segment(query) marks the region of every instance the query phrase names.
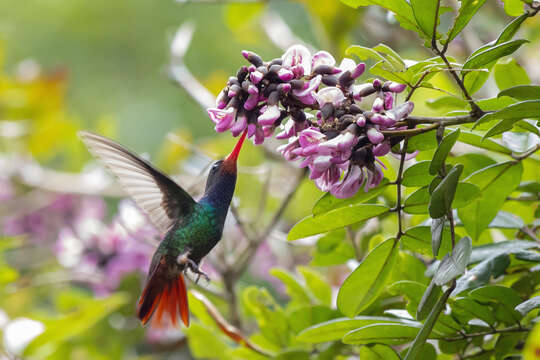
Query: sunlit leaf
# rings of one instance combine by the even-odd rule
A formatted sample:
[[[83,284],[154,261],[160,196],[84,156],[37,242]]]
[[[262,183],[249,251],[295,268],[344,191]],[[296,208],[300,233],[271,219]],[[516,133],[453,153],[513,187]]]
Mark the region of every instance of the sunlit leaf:
[[[435,189],[431,195],[431,197],[428,208],[431,218],[440,218],[446,215],[451,209],[458,183],[458,181],[463,169],[463,165],[459,164],[452,168],[449,172]]]
[[[528,76],[526,71],[519,65],[515,59],[511,58],[504,60],[499,60],[495,65],[493,71],[494,76],[497,87],[501,90],[513,87],[519,85],[526,85],[530,84],[530,80]]]
[[[297,336],[297,340],[309,343],[318,343],[337,340],[341,339],[346,334],[351,331],[367,325],[379,323],[397,323],[404,322],[396,318],[375,316],[358,316],[351,319],[349,318],[340,318],[320,323],[306,329]]]
[[[460,2],[460,6],[458,14],[454,21],[452,27],[448,33],[447,37],[446,42],[452,41],[463,29],[469,22],[475,14],[482,6],[485,2],[485,0],[463,0]]]
[[[431,161],[421,161],[406,169],[403,174],[402,185],[411,187],[418,186],[425,186],[429,184],[433,178],[433,176],[428,175]]]
[[[337,308],[344,314],[350,317],[357,315],[374,301],[382,290],[395,263],[397,257],[398,249],[397,243],[395,239],[388,239],[373,249],[360,264],[346,279],[341,286],[337,298]]]
[[[536,85],[518,85],[504,90],[498,93],[498,97],[504,96],[508,96],[514,98],[518,100],[535,100],[540,99],[540,86]]]
[[[479,287],[479,286],[487,284],[492,277],[494,278],[500,276],[510,264],[510,258],[508,254],[501,253],[485,260],[481,262],[471,269],[465,275],[458,279],[456,287],[451,295],[455,296],[466,290]]]
[[[444,137],[439,145],[436,150],[432,160],[429,167],[429,173],[432,175],[436,175],[441,168],[441,167],[456,141],[458,140],[460,134],[460,130],[459,128]]]
[[[504,56],[510,55],[516,51],[519,47],[525,43],[530,42],[527,40],[522,39],[518,40],[514,40],[505,42],[489,48],[483,51],[473,55],[467,59],[463,65],[463,69],[477,69],[494,61]]]
[[[431,228],[431,234],[432,236],[431,241],[432,245],[433,255],[435,257],[437,256],[440,248],[443,236],[443,232],[446,218],[444,215],[443,217],[439,218],[432,219]]]
[[[388,207],[383,205],[367,204],[356,204],[331,210],[316,216],[310,215],[299,221],[290,231],[287,238],[289,240],[295,240],[301,238],[326,232],[363,221],[380,215],[389,211]]]
[[[458,214],[468,233],[475,239],[479,237],[483,230],[487,228],[496,215],[508,196],[518,185],[521,179],[522,167],[522,163],[510,162],[492,165],[477,171],[469,176],[465,181],[474,184],[480,189],[481,195],[470,204],[462,208],[458,209]]]
[[[342,341],[347,344],[355,345],[359,345],[373,343],[378,343],[392,345],[400,345],[411,341],[417,335],[420,330],[419,326],[408,324],[374,324],[372,325],[368,325],[348,333],[344,336]]]
[[[474,125],[474,127],[486,122],[498,119],[514,119],[516,122],[524,118],[540,118],[540,100],[528,100],[513,104],[501,110],[491,113],[486,114],[479,119]]]
[[[450,254],[446,255],[441,262],[433,278],[433,282],[437,285],[443,285],[460,275],[464,273],[470,257],[472,249],[472,243],[470,238],[464,236],[456,245]]]

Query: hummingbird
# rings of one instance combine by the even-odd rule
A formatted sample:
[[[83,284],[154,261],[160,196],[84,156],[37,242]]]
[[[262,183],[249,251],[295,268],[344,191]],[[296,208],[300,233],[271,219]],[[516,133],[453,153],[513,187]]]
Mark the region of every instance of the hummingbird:
[[[225,221],[235,188],[237,173],[237,160],[246,136],[246,130],[242,134],[231,153],[224,159],[217,161],[211,166],[207,180],[204,194],[199,201],[195,201],[184,189],[168,176],[156,168],[149,162],[112,140],[90,132],[80,131],[79,136],[93,156],[100,159],[116,176],[127,193],[147,216],[156,229],[165,235],[154,253],[143,290],[138,302],[137,315],[144,326],[154,317],[152,324],[161,327],[167,316],[175,327],[179,316],[185,325],[189,327],[189,310],[187,292],[184,277],[188,269],[197,275],[197,282],[201,276],[208,280],[208,276],[198,267],[201,261],[221,239]]]

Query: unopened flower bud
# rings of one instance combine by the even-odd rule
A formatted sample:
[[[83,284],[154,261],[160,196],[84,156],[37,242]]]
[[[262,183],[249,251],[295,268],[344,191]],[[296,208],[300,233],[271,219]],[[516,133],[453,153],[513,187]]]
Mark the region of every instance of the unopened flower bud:
[[[374,127],[370,127],[367,131],[367,135],[371,143],[376,144],[377,144],[383,141],[385,136]]]
[[[244,109],[249,111],[254,109],[257,105],[259,96],[256,94],[250,94],[244,104]]]
[[[366,123],[366,118],[362,115],[358,115],[356,119],[356,124],[360,127],[364,127]]]
[[[255,53],[250,51],[243,50],[242,53],[242,54],[249,62],[258,67],[262,65],[263,65],[263,61],[261,57]]]
[[[297,79],[290,81],[290,84],[293,90],[303,90],[305,85],[305,82],[302,80]]]
[[[250,79],[253,84],[258,84],[262,79],[264,75],[260,72],[258,70],[254,70],[256,71],[250,73]]]
[[[357,97],[360,98],[368,96],[372,94],[376,91],[372,83],[365,83],[365,84],[355,85],[352,88],[353,95],[356,99]]]
[[[365,64],[363,63],[359,63],[351,73],[352,80],[353,79],[355,79],[362,75],[365,70]]]
[[[271,92],[267,100],[267,104],[271,106],[276,105],[278,105],[277,104],[279,100],[279,91],[276,90],[276,91]]]
[[[280,84],[277,86],[277,90],[282,94],[285,94],[291,91],[292,88],[290,84],[288,83],[282,83],[284,84]]]
[[[379,112],[383,110],[384,106],[384,101],[382,98],[378,97],[374,100],[372,107],[372,111],[377,112]]]
[[[331,101],[326,103],[324,103],[324,104],[321,108],[321,114],[323,119],[327,119],[331,117],[333,115],[334,111],[334,106]]]
[[[330,74],[336,74],[342,71],[338,69],[333,66],[329,65],[319,65],[313,69],[313,73],[316,74],[323,74],[321,75]]]
[[[385,110],[389,110],[392,109],[394,101],[394,98],[391,92],[385,92],[384,95],[384,106]]]
[[[248,68],[244,66],[242,66],[238,71],[236,75],[236,79],[237,78],[239,82],[242,82],[246,77],[248,73]]]
[[[388,81],[384,83],[383,88],[384,91],[390,91],[395,93],[399,93],[406,89],[407,85],[398,83],[396,82]]]
[[[293,79],[294,75],[292,71],[289,70],[284,68],[280,68],[277,74],[280,79],[281,80],[287,82]]]
[[[362,114],[363,112],[363,111],[359,106],[355,104],[351,104],[349,108],[349,112],[352,114]]]
[[[348,88],[353,84],[354,80],[351,75],[351,72],[349,71],[345,71],[339,76],[338,81],[342,88]]]
[[[381,90],[382,84],[382,82],[378,79],[374,79],[372,83],[373,87],[378,91]]]
[[[336,86],[338,83],[338,79],[336,76],[332,75],[324,75],[322,78],[322,83],[328,86]]]

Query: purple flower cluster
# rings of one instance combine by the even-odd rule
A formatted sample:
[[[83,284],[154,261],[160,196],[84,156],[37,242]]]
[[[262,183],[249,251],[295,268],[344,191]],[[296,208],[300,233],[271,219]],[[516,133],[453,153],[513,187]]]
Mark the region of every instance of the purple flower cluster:
[[[382,179],[382,162],[376,158],[388,154],[394,144],[381,131],[399,129],[403,126],[400,122],[412,112],[414,105],[409,101],[396,106],[396,94],[405,90],[406,85],[376,79],[369,83],[356,84],[356,80],[365,71],[365,65],[346,58],[337,66],[334,57],[326,51],[319,51],[313,55],[302,44],[290,47],[280,58],[265,62],[254,52],[243,51],[242,55],[252,64],[240,68],[235,76],[230,78],[226,86],[218,96],[216,108],[208,109],[209,116],[215,124],[215,130],[219,132],[230,130],[233,136],[238,136],[245,128],[256,145],[261,144],[279,128],[276,139],[288,139],[288,143],[279,147],[278,151],[289,161],[300,160],[300,166],[310,168],[310,177],[321,190],[331,192],[335,197],[344,198],[353,196],[362,185],[366,191],[378,185]],[[362,109],[360,104],[368,95],[372,101],[369,110]]]

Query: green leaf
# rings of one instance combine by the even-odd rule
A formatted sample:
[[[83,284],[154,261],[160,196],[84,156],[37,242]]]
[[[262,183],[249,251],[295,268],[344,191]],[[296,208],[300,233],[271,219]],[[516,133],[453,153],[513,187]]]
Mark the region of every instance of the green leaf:
[[[412,251],[428,256],[436,256],[432,254],[432,244],[430,227],[426,226],[415,226],[406,230],[402,237],[402,243],[403,247]],[[442,235],[442,239],[439,252],[437,256],[441,257],[448,253],[451,249],[451,236],[449,228],[444,228]]]
[[[470,95],[475,94],[479,90],[480,90],[487,80],[488,80],[490,72],[495,63],[494,61],[487,64],[482,69],[477,71],[473,71],[463,72],[464,80],[463,82],[466,89]]]
[[[536,181],[525,181],[520,184],[517,188],[517,190],[534,194],[540,193],[540,182]]]
[[[409,342],[418,334],[420,327],[416,325],[408,324],[374,324],[372,325],[368,325],[352,331],[345,335],[342,340],[345,344],[356,345],[360,345],[372,343],[377,343],[391,345],[399,345]]]
[[[430,194],[431,184],[430,187],[423,187],[413,192],[405,201],[404,206],[404,212],[411,214],[423,214],[428,213],[428,206],[430,202]],[[460,208],[465,206],[480,196],[480,191],[478,187],[474,185],[462,182],[458,182],[457,189],[454,197],[453,208]],[[440,178],[434,178],[432,184],[434,184],[433,190],[441,183]]]
[[[476,318],[480,319],[490,325],[494,325],[496,321],[495,317],[489,308],[471,299],[467,298],[457,298],[451,305],[452,311],[452,315],[459,319],[463,323],[467,323],[471,319]]]
[[[510,130],[516,122],[521,121],[521,119],[505,119],[499,121],[484,134],[483,138],[486,139],[493,136],[503,133]]]
[[[345,233],[345,229],[339,229],[323,236],[318,240],[314,250],[313,259],[311,263],[312,266],[329,266],[342,264],[355,257],[354,249],[350,241],[346,241]]]
[[[402,185],[410,187],[423,186],[429,185],[434,176],[428,176],[428,170],[430,166],[431,161],[421,161],[406,169],[403,174],[403,178]]]
[[[502,304],[511,309],[513,309],[519,305],[522,301],[521,297],[516,291],[511,288],[505,286],[495,285],[488,285],[476,289],[470,292],[470,297],[480,302],[494,301]]]
[[[532,251],[523,250],[519,251],[515,251],[515,258],[521,260],[531,262],[536,262],[536,263],[540,262],[540,253],[535,251]]]
[[[428,207],[431,218],[440,218],[446,215],[450,211],[458,183],[459,178],[463,170],[463,165],[457,164],[449,172],[435,189],[432,194]]]
[[[281,281],[286,287],[287,294],[291,297],[291,299],[295,304],[300,305],[310,305],[311,301],[309,296],[305,289],[292,274],[285,270],[280,268],[272,268],[268,273]]]
[[[397,243],[395,239],[389,239],[381,243],[370,252],[359,265],[346,279],[343,283],[339,291],[337,299],[337,308],[345,315],[351,317],[357,315],[374,301],[382,290],[395,263],[397,257],[398,249]]]
[[[352,319],[348,318],[339,318],[320,323],[310,327],[304,330],[298,335],[296,339],[302,342],[311,343],[319,343],[338,340],[342,338],[346,334],[351,331],[367,325],[379,323],[389,323],[404,322],[396,318],[372,316],[358,316]]]
[[[475,263],[492,257],[501,254],[511,254],[520,251],[532,248],[539,247],[535,242],[522,240],[512,240],[510,241],[503,241],[477,246],[474,247],[471,255],[469,263]]]
[[[464,273],[470,257],[472,249],[472,240],[468,237],[463,237],[456,245],[452,252],[446,255],[441,262],[433,278],[434,284],[442,286],[458,276]]]
[[[441,287],[437,285],[432,281],[427,288],[422,297],[418,306],[416,314],[416,319],[420,321],[424,320],[429,314],[435,305],[437,301],[442,294]]]
[[[423,214],[428,212],[427,208],[430,200],[430,196],[429,191],[427,186],[426,186],[419,189],[414,192],[406,199],[404,203],[404,207],[403,211],[410,214]]]
[[[394,13],[401,26],[406,29],[415,31],[419,30],[416,23],[412,9],[409,4],[406,0],[340,0],[345,4],[352,7],[356,8],[360,6],[378,5]]]
[[[522,170],[522,166],[521,162],[511,162],[513,161],[492,165],[477,171],[470,175],[465,181],[475,185],[480,189],[481,196],[465,207],[458,209],[458,214],[467,231],[472,238],[477,239],[480,235],[488,226],[495,217],[506,200],[506,197],[516,188],[520,181]]]
[[[345,199],[340,199],[335,197],[329,193],[324,194],[315,204],[312,211],[313,215],[319,215],[321,214],[337,208],[344,207],[357,204],[364,203],[376,197],[384,191],[389,184],[388,178],[384,178],[378,186],[374,188],[372,188],[366,192],[362,190],[358,191],[355,195],[349,198]]]
[[[436,150],[432,160],[429,167],[429,173],[432,175],[436,175],[440,169],[446,158],[459,137],[460,133],[460,129],[459,128],[444,137]]]
[[[523,14],[524,10],[524,3],[520,0],[503,0],[504,4],[504,9],[507,14],[514,17]]]
[[[382,43],[381,43],[374,47],[373,46],[373,50],[377,51],[386,55],[386,59],[389,61],[392,66],[396,71],[400,72],[405,70],[405,63],[397,52],[396,52],[388,46]]]
[[[463,29],[469,22],[476,13],[483,5],[485,2],[485,0],[462,0],[460,3],[460,8],[457,17],[456,17],[447,37],[446,42],[452,41]]]
[[[512,150],[517,153],[522,153],[533,149],[537,145],[538,141],[538,137],[532,133],[524,132],[505,132],[502,137],[505,144]]]
[[[75,311],[58,319],[45,322],[45,331],[35,338],[24,351],[24,355],[29,356],[33,354],[37,355],[46,348],[49,352],[56,347],[60,347],[61,344],[83,334],[100,321],[121,306],[127,303],[129,299],[124,293],[117,293],[106,298],[87,301]]]
[[[473,146],[504,154],[511,154],[512,151],[499,143],[491,139],[485,139],[480,135],[473,132],[467,131],[462,130],[460,134],[459,141]],[[449,132],[448,128],[445,132]]]
[[[421,283],[413,281],[406,280],[402,280],[391,284],[388,288],[389,293],[396,296],[404,296],[408,301],[407,310],[410,314],[414,314],[416,311],[424,293],[427,287],[427,286]]]
[[[310,353],[306,351],[300,350],[286,350],[281,352],[274,358],[277,360],[309,360],[310,358]]]
[[[389,346],[384,345],[380,344],[368,344],[370,345],[362,346],[359,350],[359,358],[363,360],[400,360],[399,356],[394,349]]]
[[[493,46],[469,57],[463,65],[463,69],[477,69],[494,61],[504,56],[510,55],[516,51],[519,47],[525,43],[530,42],[527,40],[522,39],[516,40],[509,41]]]
[[[503,30],[496,41],[495,44],[500,44],[504,42],[508,41],[512,39],[519,29],[522,23],[529,17],[527,13],[525,13],[520,16],[512,20]]]
[[[495,345],[495,360],[501,360],[506,359],[510,360],[515,358],[511,356],[507,356],[505,355],[516,354],[518,351],[516,347],[520,341],[525,339],[525,334],[519,333],[502,333],[498,338]],[[518,358],[521,359],[521,357]]]
[[[327,305],[331,305],[331,300],[332,292],[330,287],[324,278],[321,274],[307,267],[303,266],[298,266],[297,271],[304,277],[307,287],[310,291],[322,304]]]
[[[493,71],[494,76],[497,87],[501,90],[513,87],[519,85],[526,85],[530,84],[530,80],[528,76],[526,71],[518,64],[516,60],[512,58],[509,58],[505,60],[499,60],[495,65]]]
[[[510,258],[508,254],[503,253],[484,260],[470,270],[465,275],[458,279],[456,287],[451,295],[456,296],[462,292],[488,283],[491,277],[497,277],[504,273],[505,269],[510,265]]]
[[[186,331],[190,350],[193,356],[197,358],[216,358],[225,360],[227,357],[227,352],[228,348],[224,340],[219,337],[214,329],[211,329],[197,323],[193,323]]]
[[[504,211],[499,211],[497,215],[489,225],[489,228],[517,229],[521,229],[524,225],[524,221],[518,216],[508,212]]]
[[[539,308],[540,308],[540,296],[536,296],[525,301],[516,306],[515,309],[517,311],[523,316],[525,316],[534,309]]]
[[[440,314],[444,309],[446,302],[448,298],[448,294],[446,292],[443,296],[439,297],[439,300],[435,303],[430,312],[424,324],[421,329],[418,333],[403,360],[413,360],[417,359],[420,352],[422,348],[426,342]]]
[[[434,219],[432,219],[431,228],[432,242],[431,240],[432,245],[433,255],[435,257],[437,256],[442,242],[444,226],[446,218],[444,215],[443,217]]]
[[[439,20],[437,15],[440,0],[411,0],[410,3],[417,23],[428,39],[432,39],[435,23]]]
[[[291,330],[296,334],[314,325],[333,319],[337,316],[339,316],[339,312],[331,309],[327,306],[319,305],[313,306],[306,306],[298,308],[288,314],[288,320]]]
[[[337,229],[363,221],[383,214],[389,211],[389,207],[383,205],[365,204],[358,204],[332,210],[316,216],[310,215],[299,221],[290,231],[287,238],[289,240],[295,240],[301,238],[326,232]]]
[[[514,98],[518,100],[536,100],[540,99],[540,86],[536,85],[518,85],[504,90],[499,93],[498,97],[504,96],[508,96]]]
[[[422,134],[413,136],[414,137],[409,138],[408,146],[408,150],[414,151],[417,150],[421,151],[430,150],[436,148],[438,145],[435,134],[435,133],[431,131]]]
[[[483,123],[494,120],[499,119],[515,119],[516,122],[525,118],[540,118],[540,100],[529,100],[513,104],[501,110],[491,113],[486,114],[476,121],[473,128]]]
[[[386,62],[388,61],[381,55],[376,51],[370,48],[357,45],[351,45],[346,49],[345,54],[348,55],[356,55],[359,59],[364,61],[369,59],[373,59],[377,61],[381,61]]]

